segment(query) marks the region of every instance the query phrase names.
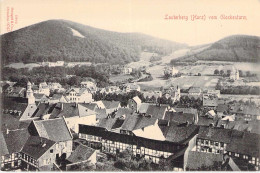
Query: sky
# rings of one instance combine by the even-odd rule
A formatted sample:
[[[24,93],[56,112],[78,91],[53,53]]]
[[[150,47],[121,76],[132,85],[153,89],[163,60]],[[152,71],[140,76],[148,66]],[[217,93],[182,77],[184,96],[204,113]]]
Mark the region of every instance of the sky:
[[[65,19],[94,27],[112,31],[123,32],[139,32],[160,38],[191,45],[197,45],[209,43],[216,41],[230,35],[240,34],[260,36],[260,0],[163,0],[73,0],[0,0],[1,4],[1,34],[13,31],[33,24],[52,19]],[[238,20],[224,20],[220,18],[221,15],[230,16],[245,16],[245,18]],[[165,15],[172,16],[188,16],[188,20],[176,19],[166,19]],[[202,19],[191,21],[191,15],[202,16]],[[209,16],[217,16],[215,20],[209,19]]]

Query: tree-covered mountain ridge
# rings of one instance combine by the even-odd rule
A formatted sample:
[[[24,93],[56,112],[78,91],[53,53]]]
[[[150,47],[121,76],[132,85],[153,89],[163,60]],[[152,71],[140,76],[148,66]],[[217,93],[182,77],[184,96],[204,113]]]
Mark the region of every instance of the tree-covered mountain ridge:
[[[162,39],[160,39],[140,33],[122,33],[104,30],[65,20],[48,20],[5,34],[1,36],[1,44],[2,64],[6,65],[12,63],[22,62],[27,63],[31,62],[54,61],[64,60],[65,61],[86,61],[94,63],[125,64],[134,61],[138,61],[140,57],[140,52],[145,51],[154,52],[163,55],[167,55],[176,50],[186,47],[186,45]]]

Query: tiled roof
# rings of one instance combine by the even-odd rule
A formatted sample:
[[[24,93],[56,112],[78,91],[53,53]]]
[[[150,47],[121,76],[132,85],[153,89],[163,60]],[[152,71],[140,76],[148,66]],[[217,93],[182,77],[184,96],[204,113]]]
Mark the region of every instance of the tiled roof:
[[[215,162],[220,162],[222,164],[223,159],[223,155],[221,154],[205,153],[203,152],[189,151],[188,156],[186,168],[188,168],[190,170],[201,170],[202,172],[202,168],[203,166],[208,167],[214,166]]]
[[[187,123],[185,122],[193,123],[194,121],[195,115],[190,113],[186,113],[172,112],[166,112],[165,117],[164,119],[167,120],[173,121],[179,123]]]
[[[42,99],[43,97],[47,97],[43,94],[34,93],[33,96],[34,94],[35,99]]]
[[[5,140],[9,153],[13,153],[20,152],[26,142],[29,137],[29,134],[27,129],[21,129],[19,130],[10,130],[8,134],[7,133],[3,133]]]
[[[217,107],[216,111],[219,112],[223,112],[228,111],[229,107],[228,109],[228,105],[224,104],[219,104]]]
[[[133,99],[137,104],[141,104],[142,103],[141,99],[137,96],[136,95]]]
[[[119,108],[116,113],[115,116],[115,118],[119,118],[124,115],[126,115],[126,116],[130,115],[132,111],[130,110],[132,109],[126,108]]]
[[[0,156],[5,156],[3,155],[9,154],[9,153],[5,139],[2,132],[0,132]]]
[[[95,109],[96,114],[96,118],[99,119],[106,118],[107,117],[106,110],[107,109],[102,109],[99,108]]]
[[[260,158],[260,135],[258,134],[251,133],[245,132],[239,132],[241,133],[240,137],[239,135],[232,135],[232,141],[227,145],[226,149],[228,152],[232,152],[242,154]]]
[[[106,109],[110,109],[117,108],[120,106],[120,102],[118,101],[110,101],[102,100],[103,103]]]
[[[223,124],[224,126],[224,128],[228,129],[232,129],[242,131],[248,131],[248,132],[260,134],[260,122],[259,120],[251,121],[248,122],[243,120],[237,121],[231,121],[223,120],[219,120],[217,126],[218,127],[222,127]]]
[[[148,115],[152,115],[152,117],[160,119],[162,119],[168,107],[168,105],[159,105],[161,106],[155,105],[149,105],[147,110],[146,113]]]
[[[26,89],[22,87],[13,87],[11,93],[7,94],[14,97],[19,97],[19,94],[22,94],[23,91],[24,93]]]
[[[20,129],[23,128],[27,128],[30,122],[26,121],[19,121],[19,117],[14,115],[8,114],[3,113],[1,116],[1,127],[2,131],[6,130],[8,128],[10,130]]]
[[[34,159],[38,159],[39,158],[55,144],[55,142],[38,136],[30,136],[24,146],[22,150],[22,152],[34,158]]]
[[[204,126],[210,126],[211,124],[215,126],[217,122],[217,118],[209,118],[205,116],[200,116],[198,117],[198,121],[197,125]]]
[[[61,99],[63,95],[61,94],[55,94],[49,99],[53,100],[57,100]]]
[[[52,109],[53,110],[55,106],[55,104],[41,103],[37,106],[37,107],[36,111],[35,111],[33,116],[35,117],[39,117],[39,118],[43,115],[51,113]]]
[[[239,104],[234,105],[230,106],[233,108],[231,109],[230,110],[231,113],[236,113],[248,115],[260,115],[260,108],[257,107],[253,105],[249,105],[241,104],[243,105]]]
[[[150,125],[154,125],[157,120],[163,118],[168,106],[164,105],[160,106],[154,105],[149,105],[145,115],[134,114],[132,115],[127,116],[121,128],[124,130],[132,131],[135,130],[150,126]]]
[[[232,130],[228,129],[216,128],[209,127],[205,127],[201,126],[198,134],[198,138],[210,140],[215,141],[227,143],[230,143],[232,134]]]
[[[116,118],[101,118],[103,119],[99,119],[99,122],[97,126],[100,127],[104,128],[108,130],[111,130],[116,121]]]
[[[71,93],[69,92],[74,91],[79,95],[80,95],[87,90],[88,91],[90,91],[86,88],[70,88],[72,89],[68,89],[66,92],[66,94]]]
[[[184,143],[190,139],[190,138],[194,136],[198,133],[199,127],[195,125],[187,124],[181,124],[173,122],[169,122],[169,124],[159,126],[165,137],[167,141],[169,141],[179,143]],[[159,123],[160,125],[160,122]]]
[[[74,163],[85,161],[87,160],[94,154],[95,150],[91,148],[84,145],[80,144],[72,153],[67,159],[69,162]]]
[[[79,104],[91,110],[95,111],[96,107],[97,109],[97,104],[95,103],[81,103]]]
[[[197,109],[191,108],[184,108],[174,107],[173,109],[177,112],[189,113],[197,115],[195,114],[199,114],[198,113]]]
[[[2,109],[6,110],[6,109],[10,110],[14,110],[21,111],[23,113],[25,110],[28,104],[28,102],[27,98],[21,98],[17,97],[11,98],[3,97],[2,100],[3,105],[1,106],[3,106]]]
[[[126,118],[121,128],[121,129],[131,131],[144,128],[149,126],[154,125],[157,120],[157,118],[149,117],[135,114],[127,117]]]
[[[35,127],[39,135],[39,136],[44,137],[48,139],[52,140],[56,142],[72,140],[72,137],[70,132],[63,118],[58,118],[56,119],[43,120],[37,121],[33,121]]]
[[[146,113],[148,108],[150,104],[148,103],[142,103],[139,108],[139,113]]]

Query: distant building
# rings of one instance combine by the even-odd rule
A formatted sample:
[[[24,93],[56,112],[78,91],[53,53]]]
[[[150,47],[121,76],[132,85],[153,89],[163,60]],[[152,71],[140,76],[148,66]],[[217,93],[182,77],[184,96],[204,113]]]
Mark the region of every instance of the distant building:
[[[174,67],[168,67],[170,66],[166,67],[165,67],[164,71],[164,75],[174,76],[174,75],[178,74],[178,70]]]
[[[202,92],[201,88],[197,87],[191,87],[188,92],[188,96],[190,97],[194,97],[197,98],[202,96]]]
[[[65,93],[65,97],[67,98],[68,102],[73,103],[89,103],[93,101],[92,94],[89,89],[85,88],[70,88],[72,89],[68,89]]]
[[[167,99],[170,98],[171,98],[172,101],[175,102],[180,100],[180,90],[179,86],[172,86],[166,89],[164,89],[163,94],[163,96],[167,98]]]
[[[233,69],[230,74],[230,79],[234,80],[238,80],[239,78],[239,71],[237,69]]]
[[[139,110],[139,109],[142,103],[141,99],[137,96],[131,99],[129,99],[128,104],[128,108],[132,110],[134,112],[140,111]]]
[[[84,81],[80,83],[81,88],[86,88],[90,90],[92,92],[90,93],[95,93],[97,90],[96,84],[94,82],[90,81]]]
[[[133,71],[133,69],[129,67],[123,67],[122,69],[122,73],[125,74],[131,74]]]
[[[52,90],[61,89],[62,87],[62,85],[58,83],[52,82],[54,83],[48,83],[48,86],[50,90]]]
[[[140,92],[140,86],[135,83],[127,83],[129,84],[125,84],[123,87],[123,91],[125,92],[138,91]]]
[[[47,96],[51,95],[50,94],[50,90],[46,82],[43,82],[39,84],[39,87],[35,86],[32,87],[34,93],[39,94],[43,94]]]
[[[203,94],[203,106],[206,107],[216,108],[218,105],[218,96],[215,94],[205,93],[207,94]]]
[[[235,114],[236,120],[242,120],[249,121],[260,120],[260,108],[254,105],[250,105],[242,104],[236,103],[238,104],[230,105],[230,109],[229,110],[230,114]]]
[[[115,86],[109,86],[105,88],[102,88],[100,91],[100,93],[110,94],[108,93],[117,93],[121,91],[119,87]]]

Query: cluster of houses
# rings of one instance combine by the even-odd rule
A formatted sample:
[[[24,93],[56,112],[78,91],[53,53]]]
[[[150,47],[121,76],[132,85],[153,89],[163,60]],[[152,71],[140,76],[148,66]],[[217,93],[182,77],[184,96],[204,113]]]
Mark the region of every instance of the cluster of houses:
[[[62,94],[56,94],[44,101],[39,101],[35,94],[47,93],[47,90],[63,89],[60,85],[42,83],[35,92],[32,84],[28,82],[27,89],[15,91],[16,95],[8,93],[2,97],[0,145],[1,149],[1,170],[37,170],[41,171],[60,170],[70,170],[78,164],[86,164],[95,165],[97,161],[97,152],[103,152],[114,156],[127,149],[137,158],[143,158],[157,164],[163,159],[175,170],[198,170],[204,166],[211,167],[217,162],[231,170],[259,170],[260,146],[260,111],[259,107],[237,103],[231,105],[224,103],[215,104],[215,98],[219,98],[219,92],[214,90],[208,90],[204,93],[200,91],[203,99],[203,106],[210,109],[204,116],[199,115],[197,109],[191,108],[174,107],[164,104],[144,102],[137,96],[130,99],[126,107],[122,107],[119,101],[93,101],[92,94],[97,89],[93,82],[85,82],[81,84],[81,88],[70,88]],[[180,99],[180,87],[171,87],[162,91],[147,92],[146,97],[164,96],[176,100]],[[132,83],[124,86],[124,92],[141,89],[137,84]],[[117,88],[111,87],[104,90],[104,92],[119,92]],[[196,95],[197,91],[193,90],[192,95]],[[196,158],[202,158],[199,162]]]

